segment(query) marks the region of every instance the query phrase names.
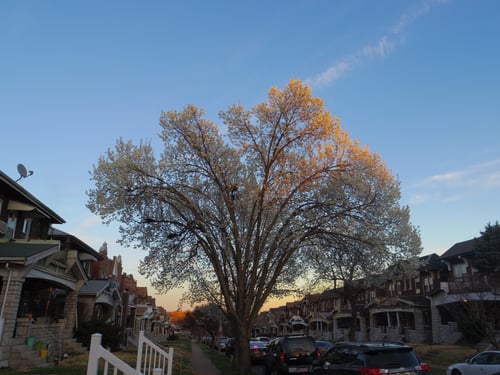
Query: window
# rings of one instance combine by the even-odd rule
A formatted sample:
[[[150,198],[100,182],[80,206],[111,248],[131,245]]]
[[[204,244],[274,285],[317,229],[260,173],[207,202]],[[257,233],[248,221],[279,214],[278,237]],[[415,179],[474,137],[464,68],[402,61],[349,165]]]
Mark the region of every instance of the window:
[[[13,239],[15,235],[15,231],[17,222],[17,218],[14,214],[10,214],[8,219],[7,226],[6,237],[10,239]]]
[[[477,355],[472,361],[472,363],[477,364],[487,364],[488,362],[488,353],[484,353]]]
[[[23,222],[23,225],[22,236],[24,239],[28,239],[30,234],[32,219],[30,218],[25,218]]]
[[[466,274],[467,273],[466,264],[464,263],[456,263],[458,264],[453,264],[453,271],[452,271],[455,278],[459,278]]]
[[[430,275],[426,275],[424,278],[424,289],[426,293],[428,293],[432,290],[432,286],[433,282],[432,277]]]

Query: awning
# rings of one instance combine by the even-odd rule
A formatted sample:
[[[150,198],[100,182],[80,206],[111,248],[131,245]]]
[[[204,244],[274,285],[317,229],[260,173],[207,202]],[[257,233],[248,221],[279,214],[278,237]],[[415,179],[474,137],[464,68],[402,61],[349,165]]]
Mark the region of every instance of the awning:
[[[33,211],[37,208],[33,206],[28,204],[17,201],[11,200],[9,200],[8,205],[8,210],[15,211],[29,211],[27,212]]]
[[[0,242],[0,262],[4,263],[8,262],[26,265],[35,263],[39,260],[47,257],[60,250],[60,241],[53,241],[33,242]]]

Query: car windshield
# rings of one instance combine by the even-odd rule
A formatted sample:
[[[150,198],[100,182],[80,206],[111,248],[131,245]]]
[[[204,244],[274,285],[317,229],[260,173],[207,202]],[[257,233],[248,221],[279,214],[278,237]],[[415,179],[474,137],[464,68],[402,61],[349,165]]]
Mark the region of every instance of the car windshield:
[[[413,351],[409,350],[394,350],[392,351],[371,351],[366,353],[366,364],[368,368],[383,368],[381,369],[390,368],[415,367],[420,363]]]

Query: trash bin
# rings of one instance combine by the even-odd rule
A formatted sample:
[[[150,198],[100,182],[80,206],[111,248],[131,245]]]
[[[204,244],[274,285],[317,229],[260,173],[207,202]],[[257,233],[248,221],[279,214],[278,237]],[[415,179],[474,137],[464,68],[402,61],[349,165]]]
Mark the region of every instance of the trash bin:
[[[48,349],[42,348],[40,351],[40,357],[43,358],[47,358],[48,354]]]
[[[36,342],[34,345],[34,349],[38,351],[39,353],[40,351],[41,350],[43,345],[42,344],[41,342]]]

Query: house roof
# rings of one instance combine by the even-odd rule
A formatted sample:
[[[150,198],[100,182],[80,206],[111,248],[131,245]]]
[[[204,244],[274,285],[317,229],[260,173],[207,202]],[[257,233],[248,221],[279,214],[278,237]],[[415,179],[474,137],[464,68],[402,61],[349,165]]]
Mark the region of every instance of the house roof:
[[[22,204],[22,203],[31,205],[40,213],[45,217],[50,220],[51,223],[58,224],[62,224],[66,221],[58,215],[15,181],[5,174],[4,172],[0,171],[0,183],[3,185],[1,189],[2,189],[3,193],[11,199],[17,201]]]
[[[67,241],[70,242],[72,247],[79,251],[90,255],[98,260],[104,259],[102,255],[84,242],[78,238],[59,229],[51,227],[48,232],[50,238],[60,240],[62,244]]]
[[[102,292],[107,289],[110,285],[110,281],[108,280],[88,280],[85,285],[82,286],[79,291],[82,294],[97,294]]]
[[[80,288],[79,293],[80,295],[95,296],[96,298],[95,303],[103,303],[112,306],[114,306],[116,302],[121,302],[121,296],[118,290],[116,282],[109,280],[88,280],[85,285]]]
[[[60,246],[59,241],[44,241],[14,242],[7,241],[3,242],[0,242],[0,262],[5,263],[7,262],[12,263],[16,263],[26,265],[35,263],[39,260],[47,257],[59,251]]]
[[[419,269],[420,271],[427,270],[437,270],[435,271],[443,270],[447,269],[447,266],[437,254],[433,253],[434,254],[427,255],[420,258],[420,265]]]
[[[446,260],[460,256],[471,255],[475,253],[475,247],[478,239],[476,238],[461,242],[455,244],[449,249],[441,255],[441,259]]]

